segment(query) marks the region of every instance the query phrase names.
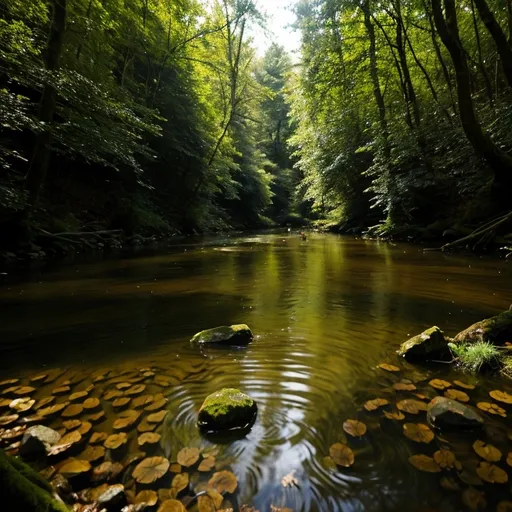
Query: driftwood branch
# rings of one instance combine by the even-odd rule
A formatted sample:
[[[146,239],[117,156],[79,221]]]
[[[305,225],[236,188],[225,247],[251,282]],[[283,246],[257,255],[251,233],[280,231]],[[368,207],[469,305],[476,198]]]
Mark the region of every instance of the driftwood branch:
[[[429,248],[424,250],[429,251],[445,251],[477,239],[475,246],[481,243],[487,245],[491,239],[495,237],[497,229],[504,224],[512,220],[512,211],[511,211],[503,215],[490,221],[476,229],[468,235],[449,243],[445,244],[439,248]]]

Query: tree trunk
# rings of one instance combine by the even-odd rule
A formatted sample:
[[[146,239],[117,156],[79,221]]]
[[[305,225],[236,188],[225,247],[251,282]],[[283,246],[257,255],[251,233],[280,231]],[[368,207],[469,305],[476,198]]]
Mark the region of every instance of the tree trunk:
[[[493,105],[493,94],[492,87],[489,76],[486,69],[484,61],[482,52],[480,35],[476,16],[474,6],[474,2],[475,1],[471,0],[471,7],[473,24],[477,46],[478,58],[479,66],[481,70],[485,85],[486,91],[488,97],[489,103],[492,108]]]
[[[378,70],[376,52],[376,40],[374,27],[370,18],[370,11],[369,0],[364,0],[362,7],[364,15],[364,21],[369,40],[369,49],[370,71],[373,87],[373,91],[379,114],[379,120],[384,143],[384,153],[387,161],[390,157],[389,132],[386,116],[386,111],[384,99],[381,91]]]
[[[444,18],[441,6],[441,0],[432,0],[434,19],[438,32],[452,59],[456,75],[458,101],[461,123],[465,133],[475,152],[486,160],[494,174],[494,192],[509,192],[512,185],[512,158],[499,148],[483,130],[476,116],[471,96],[470,83],[470,74],[465,54],[459,34],[454,0],[444,0],[446,19]]]
[[[33,209],[37,202],[46,177],[51,150],[52,138],[52,125],[56,107],[57,91],[52,82],[53,76],[44,86],[39,106],[38,120],[44,127],[42,131],[37,134],[34,152],[28,171],[25,177],[25,186],[29,195],[29,210]],[[47,56],[45,65],[47,74],[50,75],[59,69],[60,58],[62,53],[63,43],[66,26],[66,0],[53,0],[53,10],[47,47]]]
[[[508,43],[507,38],[485,0],[474,0],[482,21],[491,35],[496,45],[498,53],[500,57],[506,79],[510,88],[512,86],[512,48]]]

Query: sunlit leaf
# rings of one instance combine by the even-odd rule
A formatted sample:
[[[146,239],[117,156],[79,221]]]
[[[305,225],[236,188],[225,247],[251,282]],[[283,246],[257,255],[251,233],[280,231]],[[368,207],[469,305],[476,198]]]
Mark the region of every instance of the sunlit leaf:
[[[224,500],[223,496],[218,491],[211,489],[213,490],[208,490],[206,494],[198,498],[198,506],[199,512],[217,512],[221,505]]]
[[[465,392],[456,389],[450,388],[452,389],[448,389],[444,392],[444,396],[450,399],[456,400],[460,402],[466,403],[469,402],[470,398]]]
[[[138,446],[142,446],[146,444],[150,444],[151,445],[156,444],[160,441],[161,437],[161,435],[157,433],[148,432],[141,434],[138,438]]]
[[[427,425],[420,424],[407,423],[403,425],[403,431],[405,436],[412,440],[416,442],[425,443],[430,443],[434,438],[434,434]]]
[[[411,464],[418,469],[425,472],[436,473],[441,471],[441,468],[437,464],[434,459],[425,455],[422,454],[418,455],[413,455],[408,459]]]
[[[490,444],[488,444],[480,440],[478,440],[473,443],[473,448],[476,453],[485,460],[489,462],[495,462],[500,460],[503,454],[497,448]]]
[[[405,419],[405,415],[400,412],[401,411],[395,412],[388,412],[384,411],[384,414],[386,418],[393,420],[397,420],[399,421]]]
[[[215,466],[215,461],[216,463],[215,457],[211,456],[210,457],[204,458],[201,462],[198,467],[199,472],[207,472],[212,470]]]
[[[421,401],[413,399],[404,399],[406,400],[398,401],[396,405],[399,410],[411,414],[418,414],[419,412],[423,412],[427,410],[427,404]]]
[[[507,473],[497,466],[492,464],[488,462],[481,462],[479,466],[476,471],[479,477],[483,480],[490,483],[505,483],[508,481],[508,477]]]
[[[161,423],[165,418],[169,411],[163,410],[158,412],[151,414],[147,416],[146,421],[149,423]]]
[[[474,390],[475,388],[475,386],[473,385],[464,383],[458,380],[454,380],[453,382],[455,385],[464,389],[470,390]]]
[[[490,414],[497,415],[504,417],[506,417],[506,413],[505,409],[502,408],[496,404],[487,402],[478,402],[477,405],[478,408]]]
[[[389,372],[399,372],[400,370],[400,368],[396,366],[386,363],[382,363],[378,365],[378,369],[379,368]]]
[[[105,432],[94,432],[91,437],[89,441],[90,444],[94,444],[103,443],[108,438],[108,434]]]
[[[238,483],[236,476],[232,472],[224,470],[213,474],[208,483],[208,489],[214,489],[221,494],[225,492],[232,494],[236,490]]]
[[[380,398],[376,398],[376,399],[369,400],[364,404],[364,408],[368,411],[373,411],[378,409],[378,408],[386,405],[389,404],[389,401],[385,399]]]
[[[83,411],[83,405],[81,404],[71,404],[66,407],[62,413],[62,417],[72,417],[80,415]]]
[[[100,405],[100,400],[97,398],[92,397],[87,399],[83,402],[83,405],[84,409],[89,410],[93,410],[99,407]]]
[[[89,472],[91,469],[91,465],[88,461],[76,459],[70,459],[64,463],[58,470],[60,474],[67,478],[71,478],[81,474]]]
[[[181,473],[177,474],[173,477],[171,485],[173,489],[175,489],[177,494],[184,490],[188,487],[189,483],[189,477],[188,473]]]
[[[158,512],[186,512],[186,508],[184,506],[180,501],[173,499],[169,499],[164,501],[163,501],[157,511]]]
[[[401,382],[393,384],[393,388],[398,391],[413,391],[417,389],[415,385],[411,383],[404,383]]]
[[[354,464],[355,458],[353,451],[346,445],[341,443],[335,443],[330,447],[329,454],[332,459],[338,466],[349,467]]]
[[[177,460],[180,465],[185,467],[189,467],[194,465],[198,461],[200,452],[198,448],[184,448],[177,454]]]
[[[80,454],[79,458],[91,462],[95,462],[104,457],[105,453],[105,448],[102,446],[89,446]]]
[[[494,399],[500,402],[507,404],[512,404],[512,395],[511,395],[506,392],[498,390],[494,390],[488,393]]]
[[[161,478],[169,470],[169,461],[163,457],[151,457],[143,460],[136,466],[132,474],[133,478],[139,483],[144,484],[150,484]]]
[[[343,422],[343,428],[346,433],[354,437],[360,437],[366,434],[367,428],[364,423],[357,420],[350,419]]]
[[[104,446],[109,449],[118,449],[119,447],[127,442],[128,438],[127,434],[124,432],[120,432],[122,433],[114,434],[110,435],[105,441]]]
[[[133,504],[145,503],[149,507],[156,505],[158,501],[158,497],[157,493],[153,490],[143,490],[138,493],[134,499]]]
[[[453,385],[449,382],[441,379],[434,379],[429,382],[429,385],[435,388],[435,389],[442,390],[446,389],[452,386]]]
[[[457,460],[455,454],[449,450],[442,449],[435,452],[433,457],[435,462],[437,463],[440,468],[445,469],[450,469],[454,468],[461,469],[461,465]]]

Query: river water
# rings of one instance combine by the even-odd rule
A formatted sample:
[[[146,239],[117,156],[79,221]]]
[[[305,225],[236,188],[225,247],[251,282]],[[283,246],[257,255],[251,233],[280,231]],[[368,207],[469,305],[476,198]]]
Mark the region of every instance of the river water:
[[[398,359],[394,352],[401,342],[435,324],[452,336],[473,322],[507,309],[512,301],[512,266],[503,260],[425,252],[415,246],[362,240],[314,233],[304,242],[294,233],[194,240],[167,248],[113,259],[64,266],[33,273],[21,280],[5,278],[0,288],[0,377],[21,378],[24,385],[36,374],[58,372],[58,379],[46,385],[36,385],[35,399],[46,398],[59,383],[70,381],[71,393],[91,384],[98,375],[107,375],[89,395],[102,397],[109,379],[125,374],[129,379],[142,368],[174,379],[167,389],[169,415],[156,431],[163,435],[157,453],[174,462],[178,451],[184,447],[214,448],[209,440],[202,439],[195,426],[198,408],[208,394],[222,387],[236,387],[254,397],[259,407],[257,422],[246,438],[218,446],[217,469],[230,469],[238,478],[238,489],[229,499],[235,509],[244,502],[266,512],[271,505],[305,511],[354,511],[465,510],[467,501],[478,501],[471,488],[483,493],[486,504],[482,510],[495,510],[499,501],[509,499],[510,484],[478,484],[474,471],[480,459],[472,450],[473,437],[438,435],[428,446],[412,442],[401,433],[404,421],[425,423],[425,414],[399,421],[384,419],[383,410],[368,412],[363,407],[364,401],[381,396],[393,403],[411,394],[397,392],[390,386],[403,378],[412,380],[426,400],[440,393],[427,384],[431,378],[458,379],[477,386],[470,394],[472,404],[488,398],[489,389],[512,390],[511,384],[500,377],[466,376],[443,364],[433,368],[413,367]],[[200,330],[221,324],[248,323],[255,335],[255,341],[245,349],[199,349],[189,344],[190,337]],[[441,447],[452,449],[463,464],[462,470],[431,474],[418,471],[407,460],[412,454],[432,454]],[[512,445],[508,438],[509,418],[489,418],[485,434],[504,453],[500,468],[510,470],[504,460]],[[351,468],[333,467],[328,458],[330,446],[337,442],[347,443],[355,453],[355,462]],[[343,422],[350,418],[365,422],[369,432],[359,440],[343,432]],[[201,488],[211,475],[186,467],[191,477],[190,495]],[[94,426],[94,431],[109,431],[116,413],[105,400],[106,422]],[[283,488],[281,478],[293,471],[299,486]],[[383,361],[400,366],[401,371],[393,374],[375,367]],[[451,491],[439,485],[442,477],[452,478],[459,490]],[[147,393],[163,392],[147,379]],[[50,424],[59,428],[59,417]]]

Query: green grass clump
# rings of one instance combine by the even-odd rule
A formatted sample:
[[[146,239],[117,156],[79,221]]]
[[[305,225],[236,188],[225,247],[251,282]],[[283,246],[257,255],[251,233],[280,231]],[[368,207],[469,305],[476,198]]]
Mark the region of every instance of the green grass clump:
[[[497,368],[501,363],[502,356],[498,348],[490,343],[484,341],[480,341],[473,344],[458,344],[450,343],[449,347],[452,353],[462,367],[467,370],[478,371],[483,367]]]
[[[502,368],[501,369],[501,373],[505,376],[509,378],[512,378],[512,356],[506,356],[501,359]]]

